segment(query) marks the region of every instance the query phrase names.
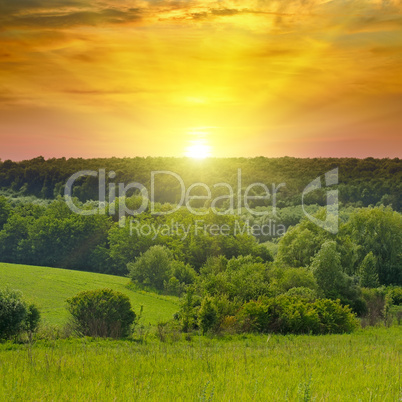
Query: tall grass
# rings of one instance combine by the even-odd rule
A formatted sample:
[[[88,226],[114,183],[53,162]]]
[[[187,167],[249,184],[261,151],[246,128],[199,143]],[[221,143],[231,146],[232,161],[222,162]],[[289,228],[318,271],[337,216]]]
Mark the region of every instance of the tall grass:
[[[41,341],[32,346],[6,344],[0,345],[0,399],[14,401],[68,401],[72,400],[83,401],[307,401],[399,401],[401,397],[401,380],[400,357],[402,333],[402,327],[370,328],[348,335],[304,336],[238,336],[227,339],[212,339],[195,336],[192,340],[166,343],[150,340],[144,344],[132,341],[122,341],[83,339],[70,339],[51,341]]]

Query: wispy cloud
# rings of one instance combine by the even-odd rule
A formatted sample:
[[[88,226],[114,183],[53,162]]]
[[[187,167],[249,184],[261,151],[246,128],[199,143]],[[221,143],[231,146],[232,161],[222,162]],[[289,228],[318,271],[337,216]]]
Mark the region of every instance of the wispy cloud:
[[[222,148],[242,148],[230,137],[235,134],[238,142],[260,151],[260,144],[273,144],[275,135],[292,145],[291,139],[325,134],[334,139],[338,129],[343,137],[361,138],[365,131],[389,137],[400,131],[402,80],[402,6],[400,0],[286,0],[75,0],[0,0],[0,137],[12,128],[21,133],[35,131],[45,138],[67,138],[72,132],[87,133],[88,141],[101,133],[112,138],[104,152],[124,153],[128,147],[114,148],[114,139],[120,137],[162,154],[166,151],[156,138],[171,135],[172,149],[179,149],[188,127],[206,126],[227,128],[216,137]],[[369,126],[368,119],[378,109],[377,127]],[[252,134],[256,144],[246,144]],[[385,114],[392,107],[393,115]],[[28,109],[32,120],[27,121]]]
[[[3,27],[49,29],[74,27],[83,26],[96,26],[106,24],[120,24],[134,22],[141,20],[141,10],[135,9],[122,10],[114,8],[105,8],[97,10],[63,10],[63,9],[51,11],[52,10],[44,10],[38,7],[35,11],[27,13],[21,13],[22,10],[14,10],[16,13],[3,14],[0,18],[0,22]]]

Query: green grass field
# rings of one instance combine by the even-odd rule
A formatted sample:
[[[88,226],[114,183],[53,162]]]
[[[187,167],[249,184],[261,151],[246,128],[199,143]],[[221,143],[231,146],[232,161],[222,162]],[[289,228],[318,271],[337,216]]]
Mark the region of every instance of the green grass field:
[[[0,400],[11,401],[253,401],[359,401],[398,402],[402,401],[401,372],[402,326],[361,329],[352,334],[316,336],[274,335],[241,335],[211,338],[194,335],[186,340],[184,334],[171,334],[164,343],[158,340],[156,326],[149,330],[135,333],[132,340],[113,341],[88,338],[75,338],[57,339],[51,336],[39,336],[33,344],[5,342],[0,343]],[[121,291],[129,296],[135,310],[144,305],[144,324],[168,320],[178,308],[178,298],[160,296],[146,291],[130,290],[128,278],[59,269],[8,264],[0,264],[0,285],[20,290],[40,307],[45,322],[55,325],[63,325],[68,317],[64,300],[82,290],[106,287]]]
[[[65,300],[81,291],[100,288],[110,288],[121,292],[129,296],[134,310],[138,313],[142,304],[144,307],[142,324],[154,324],[160,321],[171,319],[173,314],[178,311],[178,299],[174,297],[167,297],[139,290],[134,290],[128,287],[130,282],[128,278],[101,274],[44,267],[38,267],[0,263],[0,287],[8,287],[22,291],[25,298],[35,303],[41,311],[43,322],[54,325],[60,325],[65,324],[68,318]]]
[[[401,327],[362,330],[349,335],[303,336],[238,336],[231,339],[214,339],[195,337],[190,341],[179,341],[175,343],[162,343],[151,339],[144,343],[121,341],[82,339],[71,339],[37,342],[31,349],[28,345],[0,344],[0,394],[8,401],[221,401],[361,401],[396,402],[401,400],[401,373],[400,358],[402,334]]]

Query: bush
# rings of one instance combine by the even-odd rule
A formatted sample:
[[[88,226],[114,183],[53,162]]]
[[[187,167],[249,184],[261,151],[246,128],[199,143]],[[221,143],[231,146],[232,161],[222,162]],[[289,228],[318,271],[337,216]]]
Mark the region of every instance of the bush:
[[[314,306],[318,314],[320,322],[320,329],[319,333],[323,334],[332,333],[350,333],[358,327],[358,323],[355,316],[352,311],[348,306],[342,306],[339,300],[335,301],[327,299],[319,299],[315,301]]]
[[[196,271],[189,265],[184,263],[180,261],[172,261],[171,266],[171,273],[172,277],[175,277],[181,283],[187,285],[193,284],[196,281],[197,275]]]
[[[23,328],[28,334],[30,340],[32,340],[32,336],[38,327],[40,319],[40,313],[37,307],[33,304],[29,304],[27,307],[27,312],[26,317],[23,324]]]
[[[373,326],[377,325],[385,319],[385,301],[386,291],[384,287],[374,289],[362,288],[362,296],[365,303],[365,310],[363,311],[361,323],[363,327],[368,326]]]
[[[312,272],[304,268],[281,268],[272,271],[272,279],[276,279],[277,284],[277,289],[280,293],[284,293],[293,288],[299,288],[301,287],[310,289],[314,292],[318,290],[317,282]]]
[[[283,295],[299,298],[311,302],[315,301],[317,298],[317,293],[315,290],[305,287],[294,287],[290,289]]]
[[[392,304],[398,306],[402,305],[402,287],[392,287],[387,291],[386,298]]]
[[[158,339],[162,342],[176,342],[180,340],[181,340],[182,336],[180,330],[180,326],[177,322],[173,322],[169,321],[171,322],[160,322],[157,324],[155,333]]]
[[[239,299],[246,301],[256,299],[260,296],[269,294],[269,269],[268,265],[260,262],[251,256],[241,256],[239,257],[230,259],[229,261],[220,259],[210,259],[207,263],[201,270],[199,281],[200,288],[206,293],[214,296],[223,295],[227,295],[230,300]]]
[[[26,330],[30,335],[37,329],[40,318],[40,314],[37,308],[33,304],[29,305],[23,300],[21,292],[14,290],[7,289],[1,290],[0,288],[0,339],[8,339],[16,336]]]
[[[399,326],[402,320],[402,287],[393,287],[388,289],[385,298],[385,312],[384,310],[387,325],[391,325],[396,318]]]
[[[118,338],[128,336],[135,321],[136,315],[132,310],[129,298],[125,294],[108,289],[98,289],[100,290],[85,291],[80,293],[72,298],[67,300],[68,305],[68,309],[72,316],[72,325],[75,331],[82,336],[105,337]]]
[[[251,301],[243,305],[236,316],[240,329],[245,332],[272,332],[285,334],[290,333],[298,334],[303,333],[322,334],[351,332],[358,326],[356,318],[349,307],[340,305],[339,300],[335,301],[327,299],[318,299],[313,302],[289,296],[282,295],[276,298],[261,298],[257,301]]]
[[[173,295],[180,296],[184,293],[187,286],[194,283],[197,275],[195,271],[191,266],[187,265],[180,261],[175,261],[175,260],[170,263],[170,270],[169,274],[170,276],[169,280],[164,282],[164,288],[167,293]]]
[[[212,298],[206,296],[202,301],[200,309],[198,313],[198,318],[199,326],[204,334],[209,331],[215,329],[218,323],[218,310],[214,303]]]
[[[180,305],[180,311],[175,315],[175,319],[177,319],[180,323],[182,331],[187,333],[192,330],[197,328],[198,318],[198,312],[201,304],[201,300],[200,296],[194,294],[193,289],[188,289],[186,293],[182,299]]]

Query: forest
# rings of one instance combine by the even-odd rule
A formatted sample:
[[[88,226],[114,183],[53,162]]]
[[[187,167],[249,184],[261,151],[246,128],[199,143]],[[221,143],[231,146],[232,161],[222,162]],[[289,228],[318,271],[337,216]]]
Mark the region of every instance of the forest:
[[[181,296],[183,305],[175,318],[183,330],[221,331],[225,328],[235,331],[265,331],[325,333],[338,331],[322,321],[324,314],[339,315],[339,331],[351,331],[355,326],[351,312],[361,317],[373,314],[374,306],[381,305],[380,312],[395,310],[401,302],[402,267],[402,217],[400,210],[401,163],[399,159],[390,160],[261,158],[195,161],[184,159],[155,158],[74,160],[37,158],[19,163],[5,161],[0,166],[0,184],[3,188],[0,200],[0,261],[129,276],[134,285],[165,294]],[[137,191],[107,199],[103,205],[104,213],[77,214],[69,208],[63,196],[65,184],[70,176],[80,170],[104,170],[116,172],[112,182],[107,182],[108,190],[117,188],[115,183],[140,182],[149,189],[151,171],[171,171],[181,175],[187,185],[199,181],[211,186],[222,181],[234,186],[238,184],[238,170],[232,171],[231,166],[240,167],[242,174],[242,192],[249,183],[285,183],[279,191],[275,208],[257,192],[249,205],[232,214],[225,213],[231,200],[217,204],[215,209],[200,197],[190,205],[177,207],[177,189],[166,176],[157,184],[158,201],[135,216],[117,214],[120,205],[124,203],[125,211],[135,210],[141,205],[143,194]],[[325,191],[316,190],[302,209],[300,195],[309,181],[335,167],[339,168],[339,231],[335,234],[326,231],[306,217],[303,208],[316,219],[325,220]],[[82,211],[96,210],[100,205],[97,179],[89,175],[74,184],[73,203]],[[249,228],[264,227],[270,230],[254,231]],[[269,209],[273,215],[261,214]],[[164,214],[174,208],[174,213]]]
[[[283,183],[287,184],[278,193],[277,207],[300,206],[302,191],[309,182],[318,176],[335,168],[339,168],[339,199],[343,206],[365,207],[380,204],[386,206],[391,205],[394,210],[401,212],[402,172],[402,164],[400,159],[312,158],[294,158],[290,157],[274,158],[259,157],[255,158],[211,158],[204,160],[196,160],[188,158],[164,158],[160,157],[134,158],[77,159],[71,158],[50,159],[45,160],[42,156],[31,160],[16,162],[10,160],[0,161],[0,190],[9,195],[33,196],[43,199],[53,199],[64,195],[64,187],[69,177],[79,171],[104,169],[115,174],[114,183],[139,182],[149,189],[150,183],[150,172],[155,171],[170,171],[180,176],[186,185],[201,181],[211,187],[215,183],[224,182],[236,187],[238,168],[242,173],[242,183],[245,187],[251,183],[261,182],[269,185]],[[82,202],[98,199],[98,183],[96,178],[88,176],[76,182],[72,194]],[[162,203],[176,203],[179,195],[178,183],[167,177],[161,177],[157,184],[156,201]],[[317,191],[310,201],[321,205],[325,203],[325,193]]]

